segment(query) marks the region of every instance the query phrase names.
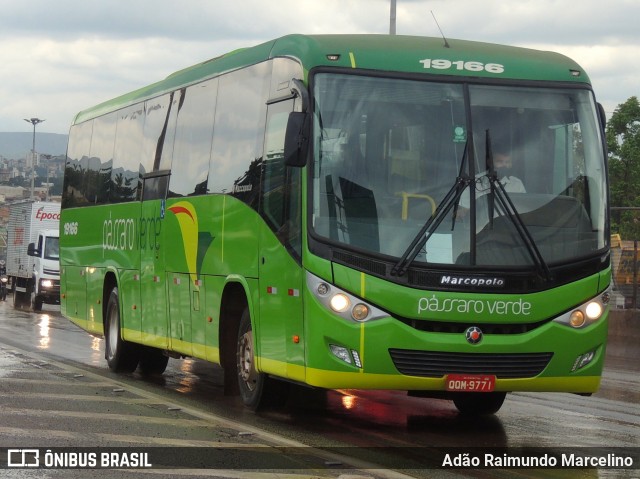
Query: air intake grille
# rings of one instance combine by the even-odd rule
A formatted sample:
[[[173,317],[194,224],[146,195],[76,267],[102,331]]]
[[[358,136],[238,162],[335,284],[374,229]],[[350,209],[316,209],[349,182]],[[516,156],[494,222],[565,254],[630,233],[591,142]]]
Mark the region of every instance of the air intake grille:
[[[386,274],[386,265],[383,263],[354,255],[338,251],[335,251],[333,255],[333,260],[341,262],[372,273],[383,276]]]
[[[553,353],[462,353],[393,349],[388,349],[395,366],[401,374],[424,377],[441,377],[447,374],[483,374],[494,375],[498,378],[526,378],[533,377],[541,373],[552,358]]]

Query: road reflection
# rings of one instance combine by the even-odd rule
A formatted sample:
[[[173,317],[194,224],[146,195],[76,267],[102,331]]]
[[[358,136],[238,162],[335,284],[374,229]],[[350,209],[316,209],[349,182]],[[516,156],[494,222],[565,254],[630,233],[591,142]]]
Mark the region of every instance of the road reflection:
[[[192,360],[187,359],[180,361],[179,368],[181,375],[181,377],[177,391],[181,393],[187,393],[192,392],[194,386],[194,382],[198,379],[193,373],[193,369],[194,361]]]
[[[48,349],[50,345],[50,341],[51,339],[49,333],[49,328],[50,316],[47,314],[40,314],[40,320],[38,324],[39,328],[39,333],[40,337],[39,342],[39,349]]]
[[[350,390],[323,391],[306,387],[293,387],[291,397],[282,399],[282,404],[253,413],[244,408],[238,398],[225,396],[222,369],[218,366],[194,359],[170,360],[167,370],[162,376],[143,376],[139,373],[117,376],[156,391],[161,388],[169,395],[178,396],[194,407],[236,420],[316,446],[346,445],[364,447],[416,448],[433,447],[491,447],[556,446],[570,443],[582,446],[599,444],[626,445],[637,442],[637,413],[640,400],[640,383],[638,379],[637,346],[633,345],[634,356],[621,355],[633,346],[626,343],[632,334],[628,328],[617,330],[622,324],[618,323],[612,329],[606,367],[600,391],[592,398],[563,394],[526,393],[509,395],[502,409],[497,415],[478,417],[460,415],[450,401],[406,396],[406,392]],[[104,357],[104,340],[87,334],[53,310],[37,314],[16,311],[5,303],[0,305],[0,335],[17,345],[44,350],[52,356],[73,361],[109,375]]]

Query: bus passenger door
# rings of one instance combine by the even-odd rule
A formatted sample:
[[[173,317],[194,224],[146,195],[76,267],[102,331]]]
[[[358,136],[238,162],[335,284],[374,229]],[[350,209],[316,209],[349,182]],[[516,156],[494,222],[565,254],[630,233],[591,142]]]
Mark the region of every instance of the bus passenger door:
[[[260,316],[257,345],[261,361],[259,365],[261,370],[296,380],[304,380],[305,374],[304,329],[302,295],[303,274],[301,264],[301,169],[285,167],[283,154],[286,125],[289,114],[294,108],[294,98],[269,105],[264,146],[264,171],[261,211],[267,225],[261,229],[260,254]]]
[[[166,287],[166,277],[164,261],[165,253],[168,246],[164,240],[165,234],[164,229],[165,201],[169,176],[167,172],[163,174],[153,173],[143,179],[143,197],[139,229],[140,253],[141,260],[140,271],[141,325],[141,338],[143,343],[161,349],[169,349],[168,338]]]

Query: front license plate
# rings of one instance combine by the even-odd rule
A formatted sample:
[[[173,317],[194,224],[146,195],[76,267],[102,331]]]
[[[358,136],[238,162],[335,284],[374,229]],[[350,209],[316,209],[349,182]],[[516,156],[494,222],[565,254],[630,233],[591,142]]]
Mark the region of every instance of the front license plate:
[[[494,390],[495,386],[496,377],[491,375],[468,375],[450,374],[445,377],[447,391],[487,392],[491,392]]]

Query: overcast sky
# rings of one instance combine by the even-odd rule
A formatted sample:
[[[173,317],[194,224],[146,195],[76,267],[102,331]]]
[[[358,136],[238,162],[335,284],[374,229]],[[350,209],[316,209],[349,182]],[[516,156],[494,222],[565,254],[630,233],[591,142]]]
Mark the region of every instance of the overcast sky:
[[[237,48],[250,46],[290,33],[389,33],[389,0],[24,0],[0,0],[0,132],[32,131],[32,126],[22,119],[36,117],[47,120],[36,131],[67,134],[72,117],[80,110],[163,78],[175,71]],[[397,34],[440,36],[430,11],[435,14],[446,37],[508,44],[555,51],[571,57],[585,69],[591,78],[597,97],[609,115],[631,96],[640,96],[640,0],[397,0]]]

